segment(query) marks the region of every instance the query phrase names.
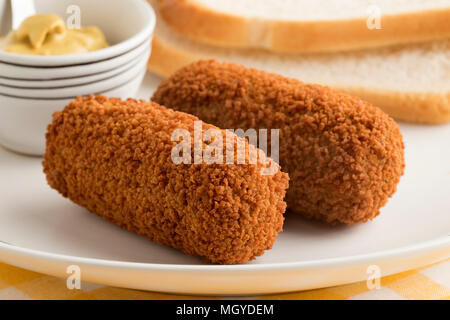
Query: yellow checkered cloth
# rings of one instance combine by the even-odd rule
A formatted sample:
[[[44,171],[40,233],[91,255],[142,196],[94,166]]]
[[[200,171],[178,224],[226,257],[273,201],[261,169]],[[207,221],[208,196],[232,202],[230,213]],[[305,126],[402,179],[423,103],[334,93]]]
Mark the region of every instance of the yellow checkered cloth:
[[[383,299],[411,299],[416,300],[431,299],[450,300],[450,259],[427,267],[381,278],[381,288],[369,290],[366,282],[357,283],[335,287],[294,293],[252,297],[248,298],[258,299],[328,300]],[[32,299],[36,300],[41,299],[107,300],[116,299],[151,300],[202,299],[212,299],[209,297],[181,296],[116,288],[87,283],[82,283],[80,290],[68,290],[66,284],[66,280],[25,270],[0,263],[0,299]]]

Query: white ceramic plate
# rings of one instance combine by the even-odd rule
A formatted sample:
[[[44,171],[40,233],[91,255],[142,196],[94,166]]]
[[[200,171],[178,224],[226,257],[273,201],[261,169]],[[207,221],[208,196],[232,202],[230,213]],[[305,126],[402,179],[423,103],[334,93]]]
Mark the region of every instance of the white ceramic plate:
[[[271,250],[253,262],[243,265],[225,266],[209,265],[196,258],[188,257],[173,249],[155,244],[146,239],[112,225],[63,198],[47,186],[39,158],[28,158],[0,149],[0,237],[0,261],[39,272],[65,277],[68,265],[80,265],[82,280],[115,286],[176,293],[193,294],[235,295],[283,292],[337,285],[367,279],[367,268],[371,265],[378,265],[383,276],[432,263],[450,256],[450,130],[450,126],[424,126],[401,124],[405,140],[407,169],[396,194],[373,222],[352,227],[331,227],[307,221],[288,213],[284,230]],[[158,79],[148,76],[139,95],[148,99]]]

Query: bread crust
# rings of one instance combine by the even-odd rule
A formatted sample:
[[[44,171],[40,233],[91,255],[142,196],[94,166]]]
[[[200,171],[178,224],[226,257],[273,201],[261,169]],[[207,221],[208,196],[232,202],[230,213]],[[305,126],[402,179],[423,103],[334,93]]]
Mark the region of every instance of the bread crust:
[[[199,59],[200,57],[181,51],[176,48],[171,46],[165,42],[161,39],[155,34],[152,41],[152,52],[148,62],[148,69],[153,72],[160,76],[164,77],[168,77],[180,68]]]
[[[361,97],[363,99],[379,107],[384,111],[396,119],[408,122],[423,124],[444,124],[450,122],[450,91],[446,94],[413,92],[383,91],[374,89],[358,87],[341,87],[337,86],[335,88],[344,92]]]
[[[366,19],[333,20],[316,22],[302,21],[263,20],[259,21],[255,19],[251,20],[241,17],[215,11],[188,0],[158,0],[159,8],[161,15],[170,27],[177,32],[195,40],[219,46],[241,48],[259,48],[282,53],[311,53],[356,50],[398,44],[414,43],[442,39],[450,37],[450,9],[432,10],[394,15],[384,15],[381,20],[382,28],[369,30]]]
[[[450,122],[450,92],[442,94],[427,92],[402,92],[393,90],[387,91],[361,87],[355,87],[335,86],[334,88],[353,95],[360,97],[378,107],[396,119],[408,122],[427,124],[441,124]],[[197,60],[212,57],[199,56],[179,49],[167,43],[155,34],[153,41],[153,45],[152,54],[149,60],[148,66],[149,70],[163,77],[168,77],[181,68]]]
[[[373,219],[394,193],[404,169],[404,161],[402,136],[396,123],[379,109],[358,98],[318,85],[305,84],[298,80],[286,78],[278,75],[227,63],[220,63],[214,60],[204,60],[186,66],[161,83],[151,100],[171,108],[196,115],[203,120],[223,128],[236,129],[279,129],[279,156],[281,168],[290,174],[291,182],[287,195],[288,209],[309,218],[318,219],[330,224],[343,223],[351,225]]]
[[[189,255],[201,257],[210,262],[224,264],[242,263],[261,255],[272,246],[282,227],[285,208],[284,196],[288,185],[288,175],[279,171],[272,176],[260,174],[261,164],[175,164],[171,159],[172,148],[179,143],[171,139],[174,129],[185,129],[192,135],[194,121],[199,121],[196,117],[168,109],[154,103],[134,100],[109,99],[103,96],[79,97],[60,112],[55,113],[46,136],[47,142],[43,165],[47,180],[50,186],[69,199],[105,219],[121,227],[145,236],[155,242],[176,248]],[[203,123],[203,131],[218,128]]]

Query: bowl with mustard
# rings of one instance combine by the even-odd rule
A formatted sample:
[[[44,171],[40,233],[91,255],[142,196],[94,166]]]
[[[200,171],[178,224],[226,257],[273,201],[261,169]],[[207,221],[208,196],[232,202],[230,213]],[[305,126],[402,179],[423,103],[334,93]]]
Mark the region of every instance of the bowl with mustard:
[[[100,94],[124,98],[135,96],[145,75],[147,62],[151,52],[151,42],[155,26],[156,18],[152,9],[145,0],[57,0],[35,0],[36,12],[24,19],[18,28],[11,30],[11,11],[10,0],[0,0],[0,112],[0,144],[7,148],[20,153],[31,155],[42,155],[45,149],[45,131],[54,111],[62,109],[68,102],[81,95]]]

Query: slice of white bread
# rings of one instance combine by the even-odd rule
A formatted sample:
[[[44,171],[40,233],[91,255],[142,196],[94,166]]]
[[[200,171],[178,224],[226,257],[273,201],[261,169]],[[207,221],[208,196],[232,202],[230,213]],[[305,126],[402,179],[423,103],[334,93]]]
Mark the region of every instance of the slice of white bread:
[[[216,59],[220,61],[232,62],[298,79],[308,83],[317,83],[333,87],[359,97],[381,108],[396,119],[421,123],[444,123],[450,121],[450,40],[439,41],[419,45],[333,54],[283,55],[257,50],[247,50],[225,49],[198,43],[187,39],[168,28],[159,16],[158,7],[154,0],[150,0],[158,15],[158,20],[153,43],[153,52],[149,62],[149,69],[162,76],[168,77],[179,68],[199,59]]]
[[[162,16],[171,28],[184,35],[211,44],[228,47],[249,48],[264,48],[271,51],[289,53],[305,53],[352,50],[449,38],[450,34],[450,0],[159,0]]]

